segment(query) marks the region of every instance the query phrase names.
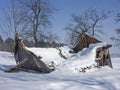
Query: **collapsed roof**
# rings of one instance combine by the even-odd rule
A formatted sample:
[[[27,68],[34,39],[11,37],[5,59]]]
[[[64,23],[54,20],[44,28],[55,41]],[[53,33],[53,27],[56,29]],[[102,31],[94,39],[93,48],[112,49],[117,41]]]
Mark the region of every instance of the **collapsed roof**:
[[[13,71],[17,72],[15,71],[19,70],[32,71],[42,73],[48,73],[52,71],[50,68],[48,68],[46,64],[39,59],[41,58],[38,57],[32,52],[26,49],[24,44],[22,40],[16,35],[15,40],[14,54],[17,65],[13,68],[12,68],[6,72],[15,72]]]
[[[106,45],[97,49],[96,52],[96,60],[95,60],[97,64],[98,67],[102,66],[106,66],[107,65],[111,67],[112,69],[113,67],[112,68],[111,58],[109,52],[109,48],[113,46],[109,44]],[[73,49],[75,53],[79,52],[80,51],[84,48],[88,48],[90,44],[94,44],[102,42],[98,40],[85,33],[80,37],[80,39],[76,45]]]
[[[73,48],[74,52],[77,52],[82,50],[82,49],[87,47],[88,48],[90,44],[100,43],[101,41],[98,40],[94,38],[87,34],[83,34],[79,39],[79,40],[75,47]]]

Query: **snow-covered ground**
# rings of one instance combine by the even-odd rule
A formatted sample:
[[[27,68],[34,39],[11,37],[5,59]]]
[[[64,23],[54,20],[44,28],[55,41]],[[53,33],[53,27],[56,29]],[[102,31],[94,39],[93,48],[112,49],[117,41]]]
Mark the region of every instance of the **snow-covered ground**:
[[[16,65],[13,54],[6,52],[0,52],[0,90],[120,90],[120,57],[112,57],[113,69],[112,69],[107,66],[100,68],[101,69],[95,68],[95,66],[96,64],[94,60],[95,60],[95,54],[96,48],[104,44],[98,44],[96,45],[92,45],[88,48],[90,49],[85,49],[78,53],[74,54],[69,53],[69,50],[71,50],[67,47],[61,47],[62,53],[69,59],[64,59],[59,56],[59,52],[57,49],[53,48],[28,48],[29,50],[33,52],[38,56],[42,56],[42,61],[43,61],[47,64],[51,64],[53,61],[56,68],[55,71],[52,72],[48,74],[40,74],[24,72],[22,71],[18,73],[5,73],[4,70]],[[88,67],[86,66],[91,66],[91,69],[86,71],[85,73],[81,72],[80,71],[81,68]]]

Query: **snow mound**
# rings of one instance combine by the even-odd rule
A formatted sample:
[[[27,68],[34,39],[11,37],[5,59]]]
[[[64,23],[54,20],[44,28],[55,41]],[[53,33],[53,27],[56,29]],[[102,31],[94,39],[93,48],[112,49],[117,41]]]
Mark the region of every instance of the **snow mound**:
[[[96,65],[95,59],[96,51],[97,48],[106,45],[106,43],[101,43],[97,44],[93,44],[88,47],[90,48],[85,48],[81,51],[77,53],[69,53],[70,49],[71,50],[70,48],[66,46],[58,48],[60,49],[62,53],[67,59],[62,58],[59,54],[59,50],[55,48],[27,48],[31,51],[34,52],[37,56],[41,56],[42,57],[42,61],[46,63],[48,65],[52,63],[54,63],[54,65],[56,69],[55,71],[61,72],[74,73],[82,72],[83,67],[84,68],[88,68],[88,72],[89,71],[93,71],[93,69]],[[92,68],[92,70],[89,70],[90,69]],[[96,70],[95,68],[94,70]]]
[[[72,73],[84,72],[83,70],[82,72],[83,68],[87,68],[88,71],[93,71],[97,69],[95,68],[97,64],[95,61],[96,53],[96,49],[98,48],[106,45],[106,43],[100,43],[98,44],[93,44],[88,47],[90,48],[85,48],[81,51],[77,53],[75,53],[71,55],[70,55],[69,59],[63,61],[62,63],[58,68],[58,70],[65,72]]]
[[[47,64],[50,64],[52,62],[56,63],[54,64],[58,66],[61,62],[62,64],[62,62],[64,59],[60,57],[59,52],[56,48],[27,48],[34,53],[36,54],[34,55],[40,56],[43,58],[41,60]]]

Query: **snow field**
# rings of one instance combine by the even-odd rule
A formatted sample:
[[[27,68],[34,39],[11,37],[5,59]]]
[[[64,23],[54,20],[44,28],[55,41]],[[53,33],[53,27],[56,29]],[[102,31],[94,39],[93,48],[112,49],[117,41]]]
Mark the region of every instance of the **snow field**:
[[[90,49],[85,49],[78,53],[69,53],[70,48],[66,47],[61,47],[62,53],[69,59],[64,59],[59,56],[59,52],[57,49],[53,48],[28,48],[29,50],[33,52],[38,56],[42,56],[42,61],[48,64],[52,62],[54,62],[56,66],[56,70],[48,74],[40,74],[24,72],[22,71],[18,73],[5,73],[4,70],[16,65],[13,54],[6,52],[0,52],[0,90],[120,90],[120,57],[115,57],[111,59],[113,64],[113,69],[112,69],[107,66],[103,67],[99,69],[94,67],[94,66],[96,63],[94,61],[96,48],[101,46],[105,44],[98,44],[96,45],[92,45],[88,48]],[[80,68],[83,67],[90,66],[91,64],[92,68],[92,69],[86,71],[85,73],[79,72]]]

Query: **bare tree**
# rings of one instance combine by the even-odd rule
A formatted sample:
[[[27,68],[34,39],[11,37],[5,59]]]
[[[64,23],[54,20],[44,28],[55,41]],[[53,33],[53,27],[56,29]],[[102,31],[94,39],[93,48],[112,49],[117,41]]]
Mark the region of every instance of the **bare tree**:
[[[68,30],[68,36],[69,34],[68,38],[68,42],[69,40],[70,42],[73,46],[78,42],[76,42],[79,36],[81,36],[83,33],[88,32],[91,27],[90,26],[89,17],[90,19],[89,15],[86,15],[89,13],[85,13],[82,15],[77,15],[73,14],[72,17],[72,23],[65,27],[65,30]]]
[[[120,21],[120,13],[118,13],[116,18],[115,21],[118,22]]]
[[[47,35],[46,41],[51,43],[54,42],[58,42],[59,41],[59,37],[55,34],[51,32],[48,32]]]
[[[21,10],[19,6],[17,4],[16,0],[11,0],[10,8],[4,12],[4,14],[1,19],[2,24],[0,24],[0,28],[2,29],[3,33],[8,34],[6,35],[10,38],[14,38],[15,34],[15,33],[20,32],[25,29],[27,28],[27,27],[26,23],[22,22],[24,21],[24,17],[25,13],[22,11]]]
[[[4,42],[0,34],[0,51],[4,51]]]
[[[7,37],[7,41],[9,41],[9,43],[6,43],[5,48],[6,50],[8,46],[11,50],[15,49],[13,48],[14,46],[14,42],[11,40],[15,37],[15,33],[18,33],[27,28],[27,27],[26,23],[22,22],[24,21],[24,12],[22,11],[21,10],[19,6],[18,6],[16,1],[15,0],[11,0],[11,2],[10,7],[2,14],[4,14],[1,19],[0,21],[1,21],[0,27],[2,31],[2,33],[4,33]]]
[[[100,12],[95,9],[91,8],[93,9],[89,9],[85,11],[82,15],[77,15],[73,14],[72,16],[73,22],[72,20],[71,24],[70,24],[65,27],[66,31],[67,29],[69,33],[68,35],[71,35],[68,37],[71,37],[71,44],[72,42],[74,46],[77,42],[76,42],[78,39],[79,38],[83,35],[81,34],[87,33],[91,34],[93,36],[100,36],[96,33],[103,33],[103,31],[101,30],[99,30],[100,25],[101,27],[101,22],[109,16],[110,12],[100,11]]]
[[[120,47],[120,26],[119,28],[115,30],[117,35],[116,37],[111,37],[111,39],[115,42],[115,46],[118,47]],[[120,21],[120,13],[118,13],[116,19],[115,18],[116,23],[119,23]]]
[[[10,8],[4,13],[4,19],[3,16],[1,22],[0,27],[3,32],[7,34],[8,37],[10,37],[14,38],[15,34],[15,33],[19,33],[21,37],[25,38],[23,39],[33,40],[35,42],[35,46],[38,46],[38,41],[42,40],[46,40],[50,42],[57,40],[58,40],[58,37],[49,30],[48,32],[47,30],[48,28],[51,24],[50,18],[53,11],[54,10],[47,0],[10,0],[12,1],[11,4]]]
[[[24,19],[25,19],[24,22],[26,23],[30,23],[28,24],[29,28],[24,31],[24,34],[25,36],[33,38],[35,42],[35,46],[38,46],[38,40],[44,36],[45,35],[42,35],[45,29],[51,24],[50,19],[53,9],[50,5],[48,1],[46,0],[17,0],[19,3],[22,10],[25,14]]]
[[[98,32],[103,34],[103,31],[98,29],[98,27],[102,26],[101,25],[100,23],[104,20],[109,17],[110,13],[110,11],[107,12],[103,11],[99,12],[95,9],[92,9],[88,12],[90,13],[91,27],[92,36],[98,35],[95,33]]]

